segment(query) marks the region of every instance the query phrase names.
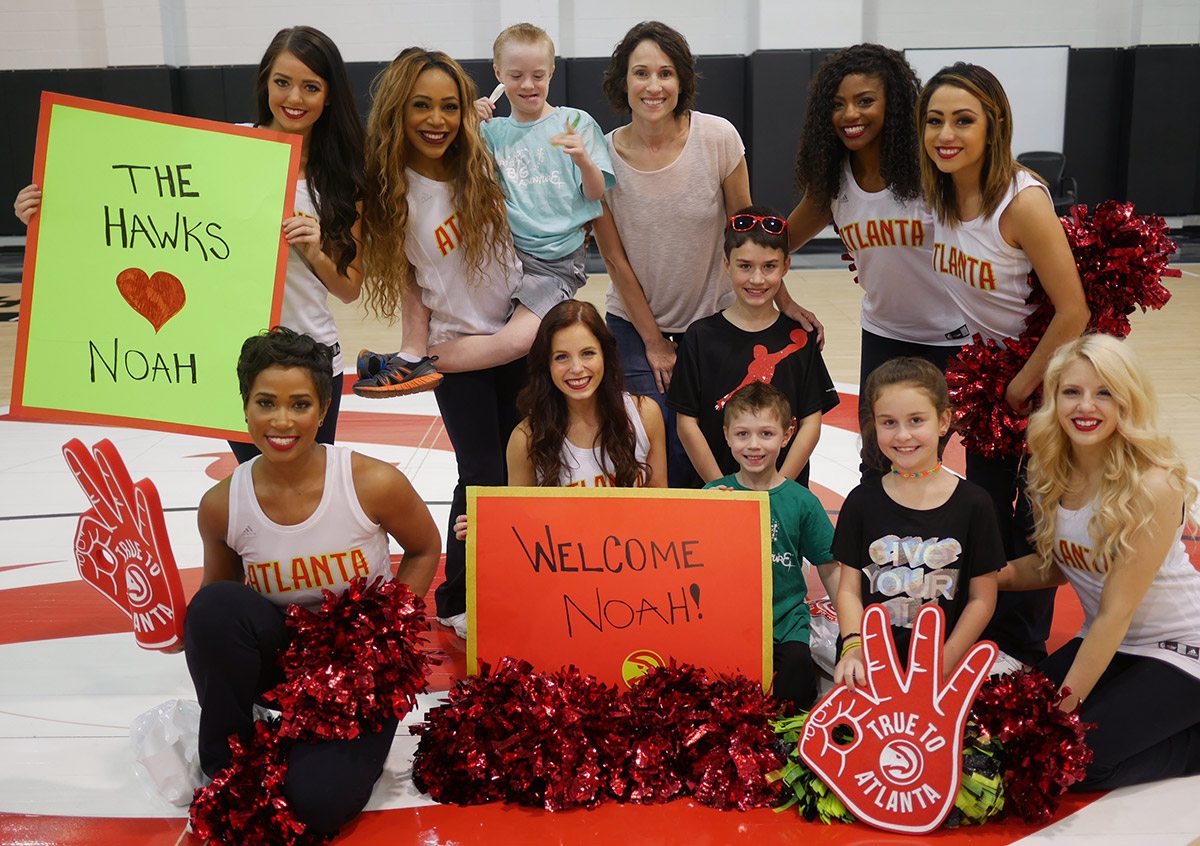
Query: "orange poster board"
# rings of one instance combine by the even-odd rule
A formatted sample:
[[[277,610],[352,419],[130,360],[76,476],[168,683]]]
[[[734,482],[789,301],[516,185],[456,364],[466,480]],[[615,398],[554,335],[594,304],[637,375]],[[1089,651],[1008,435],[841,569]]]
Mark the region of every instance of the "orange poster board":
[[[719,672],[736,672],[768,682],[772,677],[772,590],[768,500],[766,493],[750,492],[598,488],[468,487],[469,532],[467,542],[468,672],[477,673],[482,662],[493,664],[506,654],[528,660],[539,670],[556,670],[568,664],[622,687],[654,666],[673,659]]]

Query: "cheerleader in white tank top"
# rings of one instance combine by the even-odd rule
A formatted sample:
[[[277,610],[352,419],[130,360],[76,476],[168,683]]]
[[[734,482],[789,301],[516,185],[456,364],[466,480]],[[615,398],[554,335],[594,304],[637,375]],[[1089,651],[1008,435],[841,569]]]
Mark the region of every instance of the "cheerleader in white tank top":
[[[796,249],[834,222],[857,273],[856,279],[863,288],[860,385],[879,364],[898,356],[920,356],[944,370],[946,361],[969,338],[961,312],[932,269],[933,220],[921,194],[917,136],[912,118],[919,89],[918,78],[901,53],[876,44],[859,44],[834,53],[819,68],[811,86],[807,115],[796,160],[797,182],[804,197],[789,216],[789,248]]]
[[[1200,573],[1189,559],[1181,539],[1198,494],[1172,442],[1158,432],[1154,390],[1127,345],[1107,335],[1087,335],[1062,347],[1051,360],[1045,375],[1043,404],[1031,419],[1027,434],[1031,453],[1029,491],[1037,516],[1036,553],[1010,562],[1000,576],[1000,590],[1027,590],[1069,583],[1078,595],[1086,619],[1077,637],[1042,662],[1041,668],[1061,686],[1063,710],[1079,708],[1081,720],[1098,725],[1087,737],[1095,757],[1078,789],[1099,790],[1200,772]]]
[[[1025,275],[1035,268],[1055,313],[1030,357],[1006,386],[1003,401],[1019,413],[1027,413],[1052,352],[1084,330],[1089,316],[1075,262],[1046,190],[1011,157],[1012,112],[1002,86],[989,71],[976,65],[961,63],[939,70],[922,89],[917,112],[924,127],[924,155],[920,160],[925,198],[936,218],[932,261],[946,292],[964,310],[969,330],[990,337],[1017,337],[1024,325]],[[984,636],[997,642],[1003,651],[1028,664],[1044,658],[1053,610],[1053,589],[1041,592],[1002,597]],[[967,477],[991,495],[1009,559],[1028,552],[1029,516],[1019,497],[1019,458],[988,458],[967,450]]]
[[[201,587],[190,603],[185,623],[185,652],[201,708],[199,747],[201,766],[210,777],[230,762],[229,737],[235,733],[247,740],[253,729],[252,707],[259,696],[281,680],[277,657],[289,639],[284,610],[293,603],[316,607],[325,589],[339,594],[356,576],[391,578],[387,536],[393,538],[405,553],[394,576],[422,598],[430,587],[442,544],[428,510],[403,474],[390,464],[315,441],[321,421],[329,409],[332,388],[330,347],[278,326],[275,330],[246,340],[237,366],[249,434],[261,455],[206,492],[197,511],[205,566]],[[283,790],[298,817],[317,832],[333,833],[363,808],[384,765],[395,731],[395,719],[376,732],[365,731],[353,740],[296,744]]]
[[[569,299],[552,307],[541,323],[529,354],[529,382],[517,399],[524,418],[513,431],[507,447],[508,484],[513,486],[580,487],[667,487],[666,444],[663,420],[656,401],[625,393],[615,339],[592,304]],[[468,522],[464,514],[456,519],[454,530],[459,541],[466,538]]]

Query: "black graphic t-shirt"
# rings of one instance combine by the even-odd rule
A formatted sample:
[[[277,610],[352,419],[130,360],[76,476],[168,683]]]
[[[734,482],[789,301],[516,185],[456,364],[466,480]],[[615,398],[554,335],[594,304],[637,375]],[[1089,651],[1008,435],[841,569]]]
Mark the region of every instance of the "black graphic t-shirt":
[[[1004,551],[991,499],[981,487],[961,478],[947,502],[931,510],[913,510],[897,503],[885,493],[880,477],[860,484],[846,498],[836,524],[832,551],[835,559],[861,570],[863,606],[880,603],[887,611],[894,631],[910,630],[921,606],[936,601],[945,613],[947,637],[957,621],[968,598],[970,578],[999,570],[1005,563]],[[902,660],[907,654],[907,637],[896,637]]]
[[[691,324],[679,345],[676,363],[667,397],[667,405],[678,412],[695,418],[722,473],[728,475],[739,470],[723,436],[723,415],[725,403],[736,390],[753,380],[769,383],[786,395],[798,421],[815,412],[827,412],[838,404],[839,398],[819,351],[815,332],[805,332],[800,324],[781,314],[772,326],[757,332],[748,332],[733,325],[720,312]],[[787,455],[790,444],[779,452],[779,467]],[[798,481],[807,485],[807,466]],[[693,487],[701,482],[697,474]]]

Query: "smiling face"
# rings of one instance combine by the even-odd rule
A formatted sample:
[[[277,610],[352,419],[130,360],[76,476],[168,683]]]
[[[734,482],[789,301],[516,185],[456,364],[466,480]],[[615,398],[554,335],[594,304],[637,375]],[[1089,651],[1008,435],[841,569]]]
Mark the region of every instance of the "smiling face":
[[[640,42],[630,54],[626,79],[629,105],[634,119],[657,120],[672,116],[678,103],[679,91],[679,82],[676,68],[669,57],[655,41],[647,39]]]
[[[282,51],[272,63],[267,82],[267,93],[268,105],[272,115],[272,122],[267,128],[307,136],[327,105],[328,83],[290,52]]]
[[[512,116],[516,121],[526,123],[536,121],[550,113],[552,108],[547,101],[549,84],[554,72],[553,56],[548,43],[544,41],[534,42],[509,41],[501,47],[499,62],[493,66],[497,80],[502,83],[512,109]]]
[[[879,146],[884,123],[886,106],[885,87],[882,78],[855,73],[846,75],[842,80],[834,96],[831,119],[834,129],[842,143],[852,152]]]
[[[742,483],[767,483],[774,477],[780,452],[787,443],[792,433],[791,426],[783,423],[773,408],[763,408],[755,410],[747,410],[733,415],[724,425],[724,434],[732,455],[740,467],[739,477]]]
[[[947,433],[950,423],[950,410],[939,414],[928,392],[912,384],[901,383],[886,386],[879,393],[872,408],[876,439],[880,450],[896,470],[913,473],[929,470],[937,464],[939,439]]]
[[[1079,358],[1066,367],[1061,375],[1056,397],[1056,410],[1059,424],[1076,450],[1093,448],[1105,444],[1117,429],[1119,418],[1119,405],[1090,362]]]
[[[924,119],[924,145],[926,153],[942,173],[977,179],[982,168],[987,146],[987,115],[979,99],[964,89],[949,85],[942,85],[931,94]]]
[[[307,453],[307,448],[312,446],[325,411],[319,404],[317,389],[311,372],[307,368],[273,365],[262,370],[254,379],[245,407],[248,430],[254,443],[268,461],[290,461]]]
[[[605,372],[604,358],[599,341],[587,326],[579,322],[555,331],[551,341],[549,368],[552,382],[570,403],[592,400],[600,386]]]
[[[729,256],[725,260],[725,269],[730,277],[738,302],[749,309],[770,308],[790,265],[790,259],[781,250],[763,246],[752,241],[747,242],[730,250]]]
[[[413,170],[430,179],[444,180],[450,168],[443,158],[457,136],[461,126],[461,104],[458,88],[452,77],[438,67],[427,69],[420,74],[405,105],[404,134],[407,145],[407,163]]]

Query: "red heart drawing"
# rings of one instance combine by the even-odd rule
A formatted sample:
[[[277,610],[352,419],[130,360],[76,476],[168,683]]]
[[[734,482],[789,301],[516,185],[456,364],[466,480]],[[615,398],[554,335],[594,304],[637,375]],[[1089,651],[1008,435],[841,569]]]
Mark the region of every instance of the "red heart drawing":
[[[183,308],[186,298],[184,287],[178,278],[167,272],[159,271],[148,277],[145,271],[140,268],[128,268],[117,275],[116,284],[121,294],[128,304],[154,326],[156,333],[175,315]]]

